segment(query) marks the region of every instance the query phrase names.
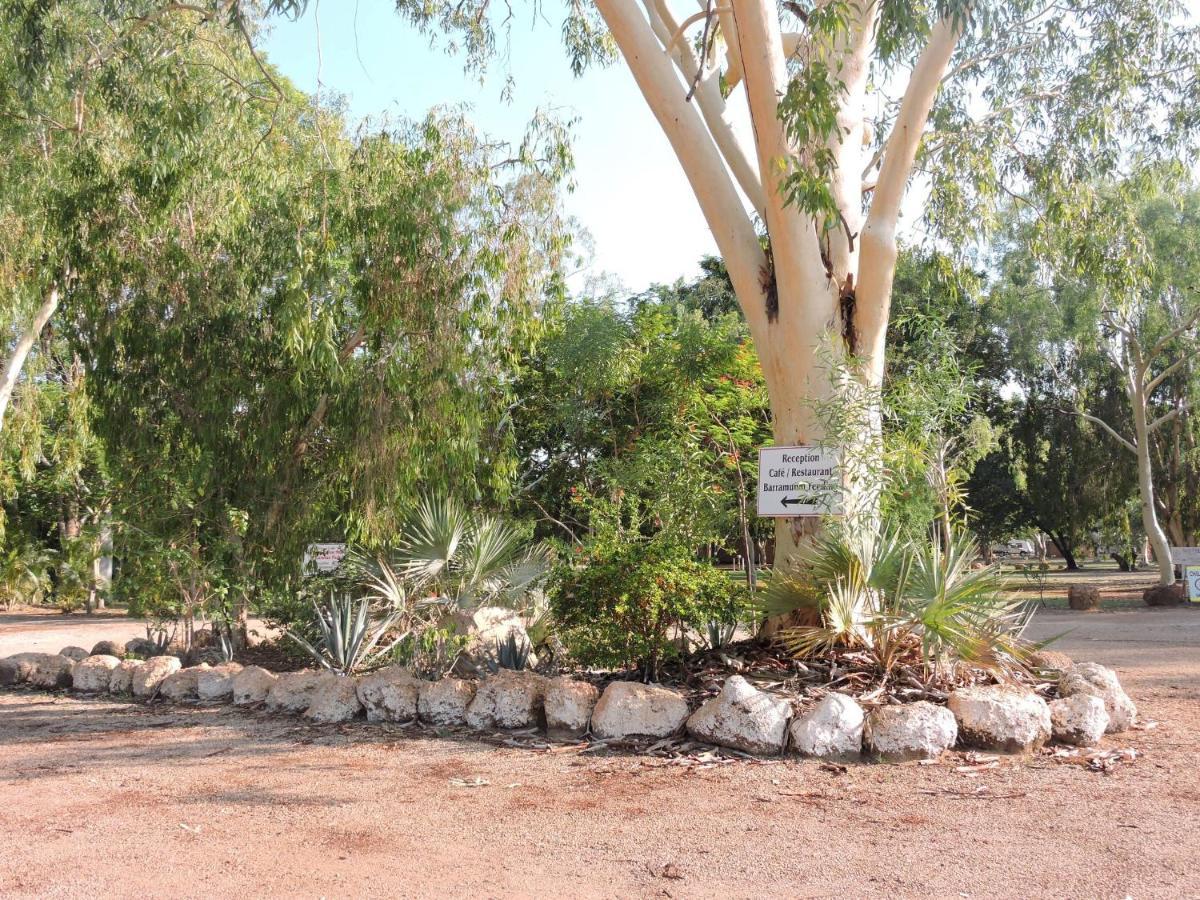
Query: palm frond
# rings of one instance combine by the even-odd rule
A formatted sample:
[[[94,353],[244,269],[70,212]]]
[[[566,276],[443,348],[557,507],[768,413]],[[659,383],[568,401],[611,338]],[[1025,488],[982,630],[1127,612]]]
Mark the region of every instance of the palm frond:
[[[455,498],[427,496],[420,502],[405,531],[398,557],[407,578],[419,584],[429,582],[445,576],[455,559],[461,543],[468,532],[470,523],[466,509]]]

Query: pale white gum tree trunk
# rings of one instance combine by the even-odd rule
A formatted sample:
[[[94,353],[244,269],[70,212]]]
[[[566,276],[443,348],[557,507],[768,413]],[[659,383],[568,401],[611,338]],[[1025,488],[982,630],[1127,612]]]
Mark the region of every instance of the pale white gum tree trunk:
[[[0,429],[2,429],[5,415],[18,379],[31,349],[59,304],[59,287],[54,283],[47,292],[33,318],[15,345],[6,362],[0,381]]]
[[[869,65],[874,49],[878,3],[851,4],[847,28],[831,46],[804,35],[782,33],[776,0],[720,0],[712,7],[701,6],[724,35],[723,61],[696,47],[686,27],[701,28],[705,14],[680,21],[662,0],[597,0],[597,5],[648,104],[667,137],[692,188],[724,260],[757,349],[770,397],[777,444],[818,444],[826,437],[817,409],[839,398],[848,385],[839,383],[829,364],[850,354],[862,363],[851,376],[868,389],[879,388],[884,373],[884,349],[897,250],[897,221],[903,196],[934,99],[956,44],[959,28],[946,19],[935,25],[914,67],[873,178],[866,121]],[[803,59],[818,53],[842,83],[836,128],[826,145],[834,161],[827,183],[842,220],[825,224],[787,201],[784,185],[790,166],[808,164],[805,149],[791,146],[778,109],[789,83],[788,58],[794,54]],[[776,565],[788,565],[800,545],[818,526],[815,519],[792,519],[777,523]],[[740,99],[748,105],[754,146],[743,147],[731,126],[727,103]],[[868,415],[861,425],[861,437],[847,452],[875,452],[879,423]],[[760,217],[766,229],[768,257],[747,207]],[[719,88],[721,75],[731,91],[726,99]]]
[[[1121,374],[1132,412],[1133,437],[1129,438],[1103,419],[1083,411],[1081,416],[1099,426],[1134,455],[1136,461],[1142,522],[1163,586],[1175,581],[1169,541],[1157,515],[1151,447],[1154,434],[1161,428],[1188,410],[1187,401],[1182,402],[1157,418],[1151,419],[1151,398],[1163,382],[1190,362],[1191,354],[1183,351],[1176,359],[1167,362],[1154,374],[1154,364],[1176,340],[1195,329],[1200,320],[1200,311],[1195,312],[1149,347],[1144,346],[1133,316],[1108,311],[1104,321],[1117,337],[1106,349],[1111,361]]]

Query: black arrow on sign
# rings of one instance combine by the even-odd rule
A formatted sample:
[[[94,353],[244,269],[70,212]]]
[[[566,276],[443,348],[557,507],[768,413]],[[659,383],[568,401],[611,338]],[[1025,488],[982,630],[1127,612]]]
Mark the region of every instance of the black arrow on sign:
[[[781,504],[786,507],[790,505],[797,505],[803,502],[803,499],[798,497],[794,498],[790,497],[786,497],[781,500]]]

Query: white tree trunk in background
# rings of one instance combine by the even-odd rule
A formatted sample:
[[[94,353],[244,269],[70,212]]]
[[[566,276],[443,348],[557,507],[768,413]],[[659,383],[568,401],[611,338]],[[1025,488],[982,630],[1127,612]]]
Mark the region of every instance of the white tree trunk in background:
[[[57,284],[51,286],[33,319],[20,338],[10,354],[0,378],[0,429],[2,429],[5,415],[18,379],[30,351],[59,304],[59,288]]]
[[[1132,410],[1133,438],[1128,438],[1102,418],[1082,412],[1082,417],[1098,425],[1134,455],[1136,461],[1142,520],[1147,542],[1152,549],[1161,585],[1174,584],[1174,567],[1168,538],[1158,518],[1155,495],[1151,443],[1155,431],[1189,410],[1185,401],[1154,420],[1149,419],[1152,396],[1165,380],[1184,366],[1191,358],[1187,352],[1167,364],[1155,375],[1150,372],[1155,359],[1163,355],[1174,342],[1194,329],[1200,321],[1200,310],[1194,313],[1148,348],[1144,346],[1137,325],[1138,317],[1129,311],[1107,310],[1104,322],[1116,337],[1106,349],[1112,363],[1121,374]]]
[[[1160,584],[1167,585],[1174,583],[1174,566],[1167,537],[1159,522],[1156,509],[1151,456],[1151,428],[1147,418],[1148,395],[1136,377],[1129,382],[1129,394],[1132,407],[1135,439],[1134,450],[1136,457],[1141,510],[1143,526],[1154,556],[1154,561],[1158,569]]]
[[[663,129],[694,192],[725,263],[759,355],[770,398],[776,444],[820,444],[826,436],[816,411],[822,403],[841,398],[848,385],[838,384],[829,364],[850,355],[862,363],[851,376],[869,390],[880,387],[894,270],[898,254],[896,231],[901,202],[933,101],[959,36],[949,19],[936,24],[914,68],[871,184],[866,125],[868,65],[874,49],[878,3],[850,4],[850,29],[832,46],[815,46],[809,35],[781,34],[777,0],[732,0],[711,10],[725,37],[724,69],[715,55],[703,59],[664,0],[597,0],[597,4],[647,103]],[[827,142],[835,162],[829,186],[843,218],[829,227],[787,202],[781,184],[799,149],[790,145],[777,109],[788,83],[787,56],[819,53],[844,84],[837,131]],[[777,522],[776,566],[790,564],[803,542],[820,527],[817,519],[801,518]],[[743,148],[729,125],[726,101],[718,87],[721,74],[727,87],[743,92],[753,127],[754,147]],[[879,423],[868,414],[861,423],[861,438],[843,449],[846,455],[877,452]],[[764,252],[747,204],[766,224],[769,253]],[[874,192],[865,216],[862,197]]]

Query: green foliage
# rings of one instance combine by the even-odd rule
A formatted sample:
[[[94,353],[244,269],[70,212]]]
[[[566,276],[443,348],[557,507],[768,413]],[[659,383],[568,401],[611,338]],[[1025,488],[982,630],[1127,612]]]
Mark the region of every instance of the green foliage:
[[[965,486],[979,461],[995,448],[999,430],[992,414],[1003,369],[993,337],[981,320],[981,278],[942,255],[907,249],[901,253],[893,296],[893,312],[889,326],[889,363],[883,394],[885,468],[888,476],[881,503],[884,518],[915,539],[934,520],[939,521],[944,541],[951,526],[961,528],[971,511]]]
[[[757,448],[771,439],[765,385],[743,322],[735,312],[729,281],[718,261],[709,260],[704,278],[617,303],[611,300],[580,301],[567,307],[526,369],[517,393],[523,398],[515,414],[519,454],[527,462],[514,497],[519,509],[539,521],[539,533],[564,538],[575,544],[591,541],[617,542],[658,536],[695,547],[711,543],[747,557],[763,536],[762,523],[755,523],[747,510],[757,472]]]
[[[1001,676],[1022,664],[1026,651],[1020,636],[1032,611],[1021,601],[1004,596],[1004,581],[996,568],[972,568],[978,551],[972,539],[960,534],[944,549],[939,541],[916,543],[901,538],[895,530],[880,531],[832,529],[807,547],[793,572],[776,574],[762,598],[763,611],[773,616],[799,612],[809,623],[783,630],[780,640],[801,658],[847,650],[867,653],[883,675],[890,676],[916,654],[928,677],[951,677],[960,663],[985,668]]]
[[[50,585],[49,571],[52,556],[39,546],[31,544],[16,544],[8,547],[0,556],[0,600],[9,611],[16,603],[37,603]]]
[[[616,545],[597,546],[557,569],[551,587],[551,607],[559,636],[574,659],[587,666],[637,666],[648,680],[655,678],[663,661],[679,654],[679,641],[685,641],[690,633],[705,631],[711,621],[726,625],[736,623],[744,611],[744,591],[716,567],[695,561],[687,548],[663,542],[634,541]]]
[[[287,635],[304,649],[314,661],[327,670],[342,675],[351,675],[380,663],[401,638],[395,638],[391,645],[376,649],[382,640],[390,635],[401,613],[394,612],[377,621],[372,621],[369,601],[365,599],[355,602],[348,598],[331,594],[326,604],[312,604],[320,640],[314,643],[288,630]]]

